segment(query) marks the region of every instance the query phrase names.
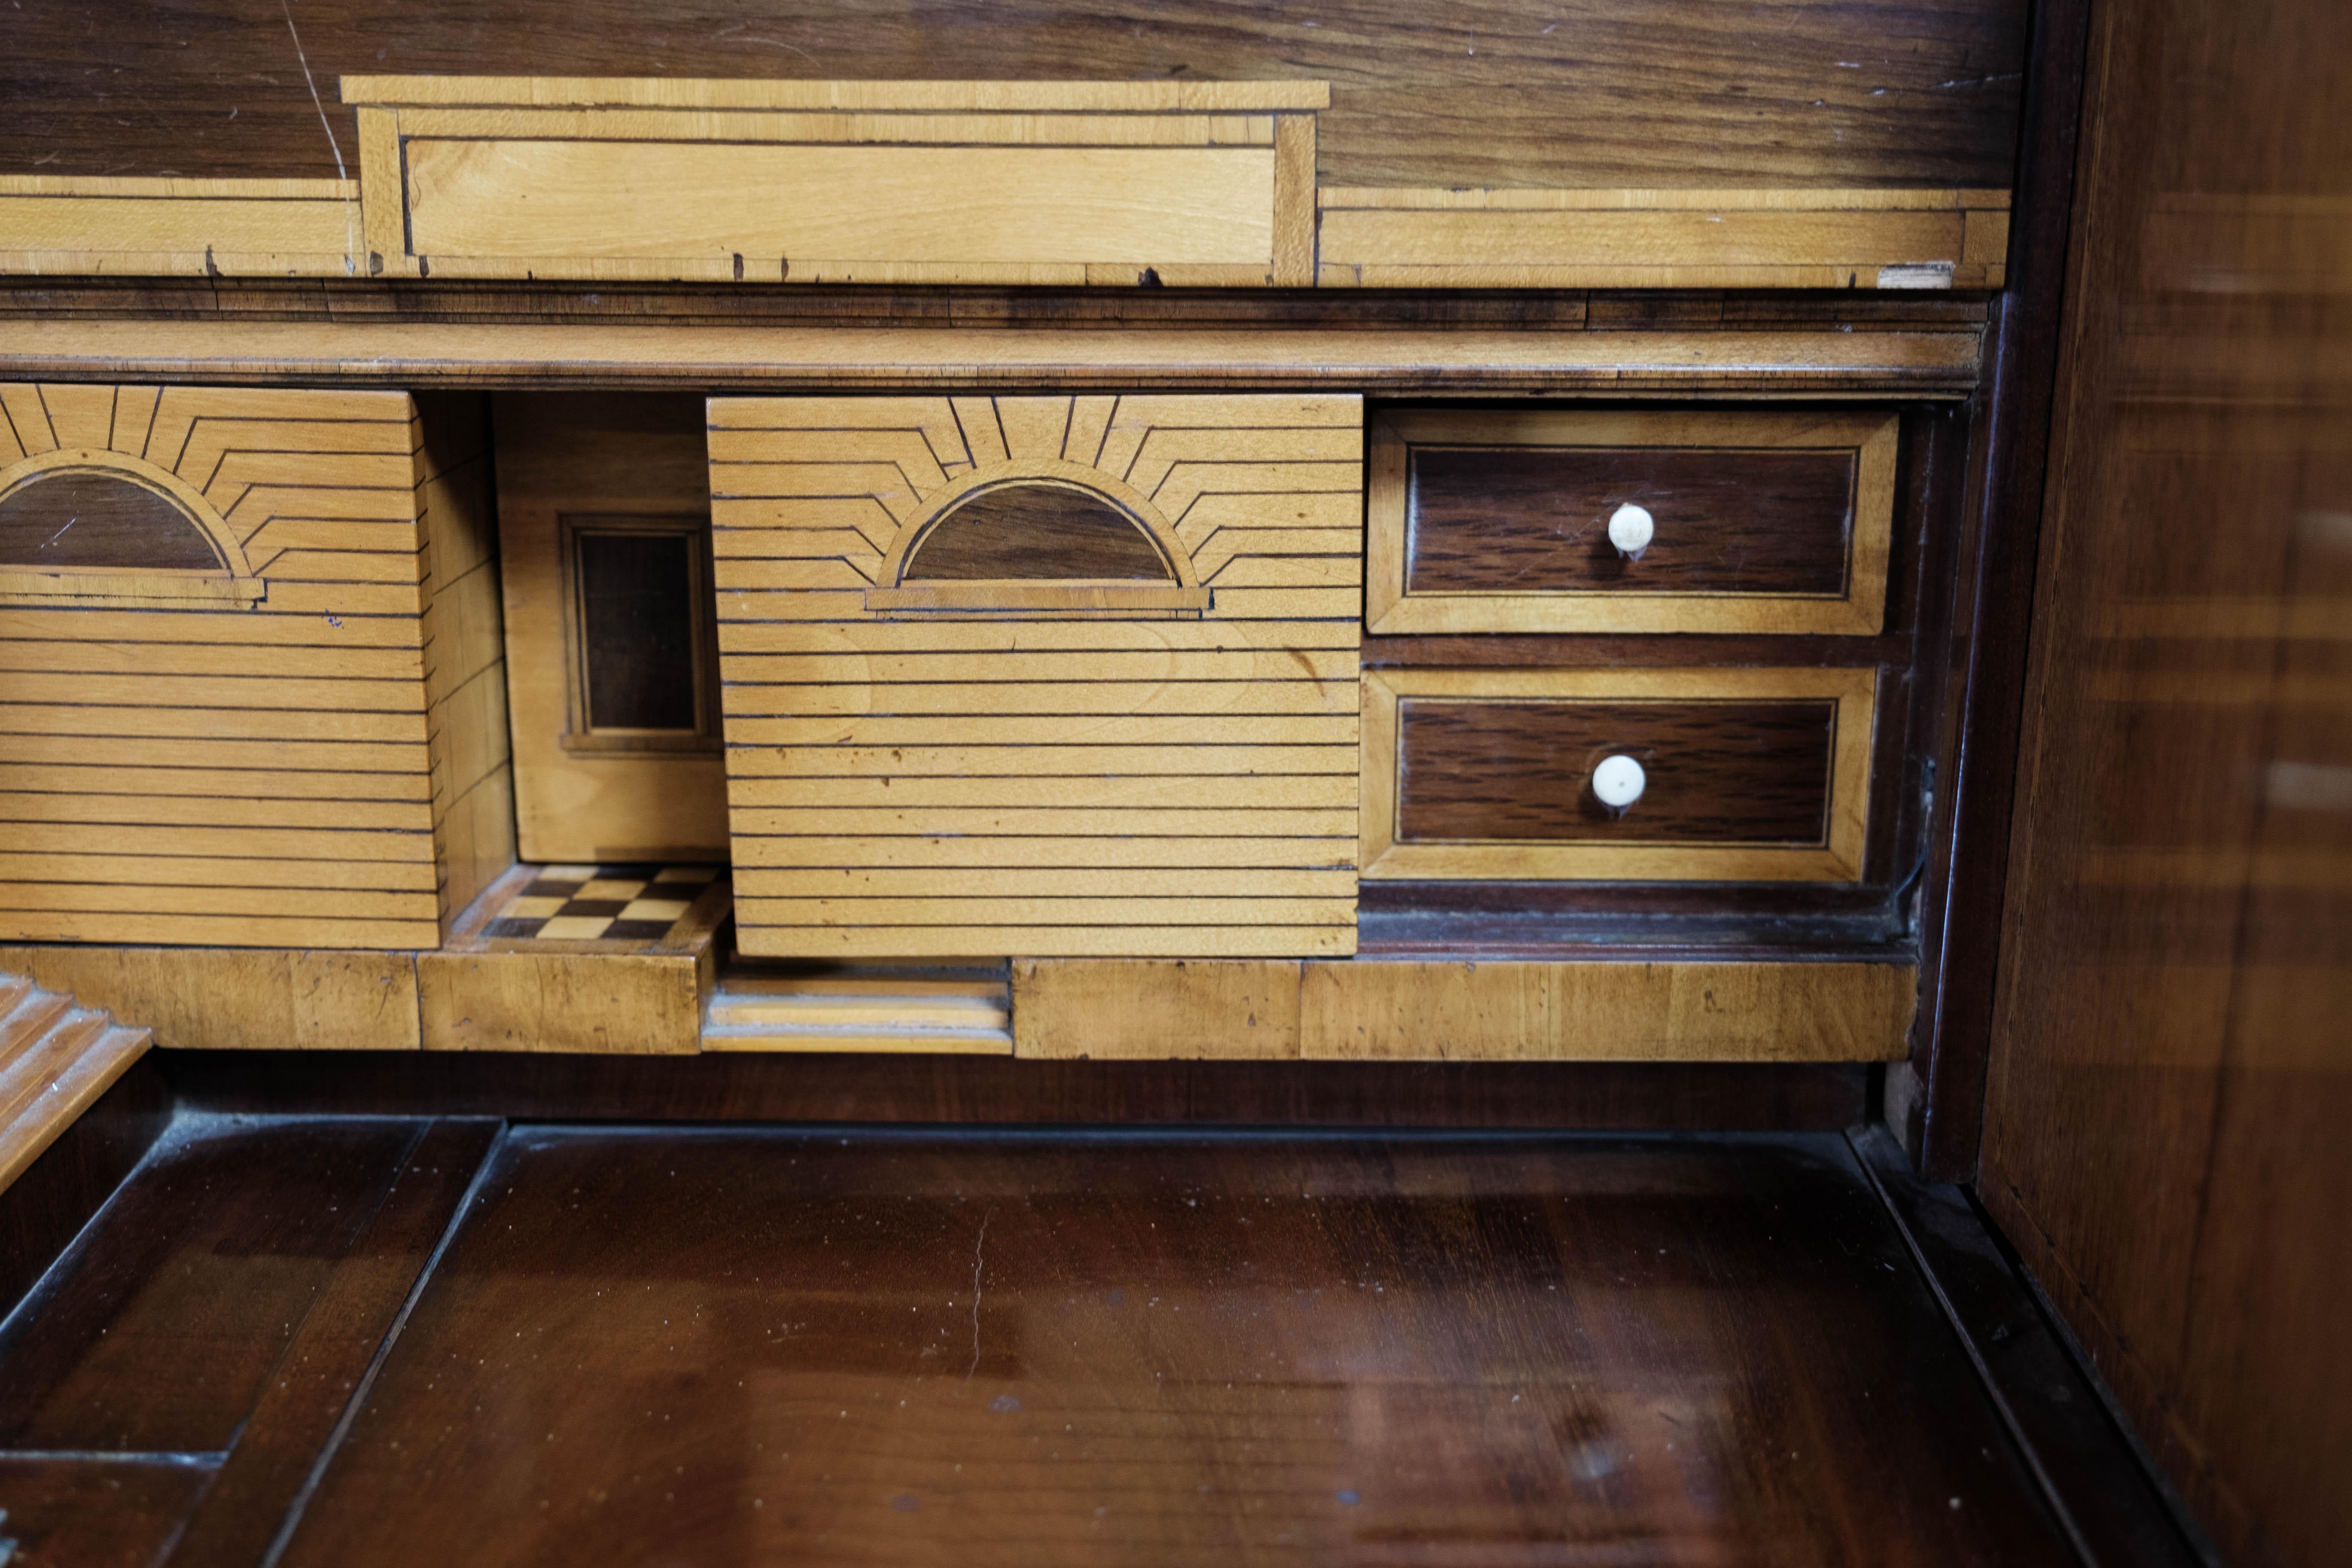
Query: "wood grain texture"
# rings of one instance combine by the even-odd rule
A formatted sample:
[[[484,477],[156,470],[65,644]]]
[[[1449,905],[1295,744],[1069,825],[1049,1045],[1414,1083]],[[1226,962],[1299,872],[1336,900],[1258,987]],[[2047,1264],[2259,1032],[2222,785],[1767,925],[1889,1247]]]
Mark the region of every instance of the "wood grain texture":
[[[1367,189],[1338,187],[1321,190],[1318,282],[1342,287],[1998,289],[2002,280],[2008,190],[1847,190]]]
[[[1901,1058],[1916,1000],[1916,969],[1895,963],[1431,963],[1359,961],[1350,964],[1307,963],[1302,978],[1300,1056],[1331,1060],[1884,1061]]]
[[[2033,604],[1982,1142],[1981,1190],[2224,1560],[2297,1568],[2331,1562],[2352,1529],[2352,1353],[2339,1330],[2352,1265],[2341,1217],[2352,1205],[2352,1159],[2337,1131],[2352,1101],[2344,1020],[2352,1005],[2352,671],[2340,629],[2352,583],[2352,482],[2340,249],[2291,218],[2336,205],[2347,148],[2340,59],[2352,45],[2352,20],[2337,6],[2294,3],[2257,17],[2168,4],[2130,19],[2094,7]],[[2230,507],[2226,538],[2211,526],[2216,499]]]
[[[72,1564],[142,1565],[161,1562],[211,1479],[211,1466],[163,1460],[141,1463],[102,1459],[12,1458],[0,1454],[0,1495],[7,1496],[9,1538],[18,1560],[31,1568]]]
[[[1833,700],[1775,702],[1505,704],[1420,698],[1399,705],[1398,842],[1455,841],[1757,843],[1820,847],[1827,836],[1837,709]],[[1591,772],[1611,755],[1632,756],[1649,774],[1641,800],[1620,815],[1592,797]]]
[[[419,523],[419,426],[404,394],[14,384],[1,387],[0,490],[14,473],[61,462],[119,468],[173,497],[214,539],[223,566],[190,574],[218,592],[212,599],[157,593],[155,575],[58,572],[0,595],[0,648],[36,655],[6,681],[0,722],[10,763],[119,770],[89,788],[55,782],[0,818],[0,938],[15,941],[377,948],[431,946],[440,936],[436,825],[454,854],[450,790],[420,800],[415,786],[468,731],[462,704],[434,706],[448,674],[427,671],[427,561]],[[330,777],[331,789],[273,790],[270,777],[291,771]],[[427,489],[424,504],[458,518],[458,491]],[[253,803],[291,797],[277,813]]]
[[[775,105],[783,91],[860,78],[904,106],[903,84],[1001,78],[1013,86],[1076,79],[1071,107],[1123,107],[1145,92],[1168,108],[1264,109],[1269,85],[1317,78],[1334,84],[1318,128],[1323,180],[1349,186],[2006,186],[2013,166],[2024,10],[2011,0],[1809,6],[1762,26],[1742,4],[1609,0],[1572,26],[1537,8],[1486,4],[1433,16],[1408,0],[1369,0],[1338,17],[1241,15],[1206,4],[884,5],[833,0],[755,22],[719,9],[655,15],[620,0],[526,0],[491,14],[448,0],[424,0],[387,31],[379,10],[340,1],[296,10],[302,59],[276,5],[228,0],[196,19],[163,0],[122,0],[94,36],[75,13],[26,10],[0,68],[0,170],[28,173],[236,174],[331,178],[354,157],[353,109],[334,89],[339,75],[724,79],[741,101]],[[667,82],[636,96],[677,104]],[[986,101],[933,99],[927,106],[949,110]],[[628,81],[593,84],[600,100]],[[1561,103],[1605,107],[1563,116]]]
[[[442,1120],[418,1129],[400,1167],[361,1231],[308,1306],[275,1377],[260,1395],[171,1552],[174,1568],[240,1568],[263,1559],[283,1522],[297,1507],[318,1457],[332,1446],[337,1426],[446,1231],[502,1129],[496,1121]]]
[[[716,983],[719,935],[732,905],[725,879],[709,885],[662,938],[650,943],[499,940],[489,931],[509,900],[534,879],[542,868],[523,863],[489,885],[439,950],[415,954],[421,1043],[426,1051],[515,1051],[674,1055],[698,1050],[704,1005]]]
[[[1127,961],[1020,959],[1013,967],[1014,1054],[1025,1058],[1082,1058],[1113,1059],[1291,1059],[1298,1057],[1301,1028],[1298,961]]]
[[[360,182],[337,179],[207,179],[45,175],[0,173],[0,274],[224,277],[352,276],[359,271]]]
[[[11,1312],[139,1164],[174,1114],[172,1094],[152,1054],[131,1066],[98,1098],[0,1194],[0,1313]]]
[[[65,989],[153,1030],[157,1046],[169,1049],[362,1051],[413,1051],[420,1046],[415,963],[412,953],[209,947],[129,947],[90,942],[0,946],[0,969],[27,974],[52,989]]]
[[[395,177],[394,192],[367,191],[368,207],[397,211],[398,249],[371,248],[370,268],[407,277],[699,279],[741,282],[1139,283],[1311,283],[1313,130],[1279,154],[1275,114],[1192,108],[1176,84],[638,81],[609,84],[495,79],[465,84],[377,77],[352,79],[346,96],[369,106],[368,134],[393,148],[362,159],[362,183]],[[1320,83],[1223,96],[1310,101],[1328,96]]]
[[[1827,1062],[1890,1060],[1901,1055],[1916,992],[1916,971],[1900,963],[1801,963],[1761,962],[1455,963],[1416,961],[1128,961],[1018,959],[1013,967],[1015,1054],[1036,1058],[1512,1062]]]
[[[1899,421],[1889,414],[1732,412],[1437,411],[1391,408],[1375,419],[1368,493],[1367,625],[1374,633],[1497,632],[1649,632],[1876,634],[1884,628],[1895,495]],[[1654,540],[1639,560],[1623,558],[1606,538],[1611,515],[1628,503],[1653,513]]]
[[[23,975],[0,971],[0,1189],[15,1182],[131,1068],[152,1044],[152,1033],[145,1027],[115,1020],[103,1009],[83,1005],[72,995],[43,989]]]
[[[426,395],[417,401],[415,475],[428,742],[433,761],[434,826],[441,929],[446,935],[479,892],[516,860],[513,784],[487,400],[477,395]]]
[[[740,940],[747,954],[810,957],[1291,954],[1352,951],[1354,836],[1346,799],[1311,809],[1265,796],[1224,805],[1181,788],[1352,777],[1360,403],[1349,396],[712,400],[710,440]],[[896,598],[965,495],[1024,477],[1083,487],[1140,530],[1191,602],[1137,621],[1128,602],[1031,600],[1031,571],[958,584],[979,596],[953,605]],[[1173,792],[1121,794],[1112,780],[1164,780]],[[1082,687],[1090,700],[1064,707],[1051,694]]]
[[[709,514],[709,471],[699,398],[513,393],[494,398],[501,585],[508,637],[507,681],[514,759],[518,853],[528,861],[561,863],[723,859],[728,840],[724,760],[716,752],[675,749],[589,750],[565,744],[578,695],[567,639],[561,524],[565,516],[593,516],[623,527],[634,516],[663,523]]]
[[[1364,674],[1363,860],[1367,879],[1852,880],[1859,875],[1868,832],[1877,674],[1870,669],[1491,670],[1380,668]],[[1591,767],[1620,750],[1640,760],[1651,784],[1619,821],[1586,799]],[[1648,816],[1651,788],[1662,790],[1654,826]],[[1801,816],[1813,836],[1796,841]]]
[[[422,1124],[395,1120],[259,1126],[202,1117],[173,1130],[117,1196],[107,1224],[86,1231],[0,1333],[0,1439],[7,1449],[108,1454],[217,1455],[228,1448],[277,1376],[319,1293],[339,1271],[405,1164]]]
[[[611,323],[249,320],[241,315],[184,321],[64,321],[19,316],[0,320],[0,359],[16,374],[121,377],[200,375],[209,382],[434,387],[530,384],[551,388],[772,392],[779,381],[814,390],[941,391],[991,384],[1066,391],[1329,389],[1339,392],[1591,391],[1619,395],[1733,389],[1785,395],[1955,396],[1977,384],[1982,349],[1977,326],[1867,332],[1723,329],[1719,318],[1691,333],[1643,330],[1550,332],[1424,327],[1343,332],[1257,327],[1196,332],[1054,328],[978,333],[929,324],[750,331],[706,324],[619,328]]]
[[[1481,1560],[1519,1568],[1637,1536],[1707,1556],[2049,1566],[2072,1560],[1996,1412],[1843,1142],[1834,1136],[1717,1142],[1152,1135],[1039,1138],[712,1130],[692,1136],[547,1127],[511,1133],[288,1542],[287,1566],[409,1563],[451,1534],[530,1559],[675,1552],[734,1560],[820,1556],[850,1539],[868,1562],[997,1564],[1361,1554],[1366,1538],[1431,1552],[1475,1537]]]

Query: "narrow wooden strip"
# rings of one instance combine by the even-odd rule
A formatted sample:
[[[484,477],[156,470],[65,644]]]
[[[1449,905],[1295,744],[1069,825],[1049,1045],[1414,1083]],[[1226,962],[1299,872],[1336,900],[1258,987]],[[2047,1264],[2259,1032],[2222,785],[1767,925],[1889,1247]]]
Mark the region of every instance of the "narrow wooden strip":
[[[299,741],[219,740],[177,737],[169,745],[170,760],[177,765],[357,773],[424,775],[430,767],[425,742],[386,744]],[[136,736],[16,734],[6,740],[7,755],[14,761],[103,766],[142,766],[158,763],[162,750],[152,739]]]
[[[904,145],[944,148],[1017,145],[1063,147],[1270,146],[1275,144],[1275,121],[1267,115],[1214,114],[1118,115],[953,112],[934,113],[619,107],[592,108],[413,107],[398,111],[404,138],[477,142],[560,140],[595,142],[656,141],[699,144],[762,143]]]
[[[187,797],[233,799],[265,806],[269,803],[310,802],[429,803],[429,780],[422,774],[324,772],[269,772],[185,766],[102,766],[9,762],[0,762],[0,791],[142,797]]]
[[[906,622],[860,619],[814,624],[732,623],[720,627],[721,650],[728,654],[873,654],[1082,651],[1089,653],[1137,651],[1328,651],[1355,649],[1357,639],[1345,626],[1217,620],[982,622]],[[1336,678],[1352,679],[1352,671],[1336,664],[1327,666]],[[1294,664],[1291,674],[1306,673]]]
[[[6,842],[9,852],[25,854],[233,858],[243,856],[282,861],[431,861],[431,841],[428,834],[356,830],[52,824],[13,828]]]
[[[250,917],[313,918],[323,921],[431,921],[438,911],[436,895],[429,891],[406,892],[223,887],[207,888],[93,884],[12,883],[0,886],[0,905],[26,917],[29,911]]]
[[[223,917],[24,911],[5,909],[5,889],[0,889],[0,941],[212,945],[225,947],[304,947],[397,950],[430,948],[439,941],[439,926],[436,921],[325,920],[307,917],[275,919],[249,916]]]
[[[384,743],[424,741],[426,731],[424,714],[352,714],[331,710],[254,710],[211,708],[80,707],[0,702],[0,734],[12,737],[6,743],[12,753],[21,755],[19,737],[76,736],[169,739],[221,737],[304,742],[315,741]],[[159,760],[152,752],[143,761]]]
[[[718,109],[900,110],[932,112],[963,110],[1029,112],[1311,110],[1329,107],[1328,83],[1315,81],[856,80],[588,77],[435,76],[354,74],[340,78],[341,101],[358,104],[481,104],[527,106],[640,106]]]
[[[934,895],[923,897],[773,898],[746,893],[738,886],[738,921],[763,925],[783,923],[837,923],[846,926],[992,926],[1009,928],[1030,924],[1158,927],[1345,924],[1352,931],[1356,913],[1353,898],[1224,898],[1206,896],[1141,898],[1057,896],[1001,899]]]
[[[373,801],[341,799],[261,799],[231,793],[213,796],[145,793],[42,792],[18,793],[0,789],[0,822],[26,826],[43,823],[121,824],[178,826],[430,830],[433,808],[428,801]],[[110,780],[121,792],[130,781]]]
[[[1063,868],[1030,869],[845,868],[839,869],[751,869],[739,875],[739,900],[821,900],[854,917],[866,900],[906,901],[1003,900],[1014,909],[1059,908],[1078,894],[1087,899],[1179,900],[1351,900],[1358,881],[1352,869],[1128,868],[1115,869]]]
[[[754,808],[994,806],[1067,809],[1163,808],[1353,808],[1359,786],[1353,775],[1263,775],[1024,778],[1013,780],[950,778],[801,778],[739,777],[729,780],[728,799],[738,812]]]
[[[985,710],[985,717],[955,715],[730,719],[730,742],[801,747],[1057,747],[1105,745],[1353,745],[1359,725],[1354,714],[1255,714],[1218,711],[1206,714],[1141,715],[1123,714],[1013,716]]]
[[[1162,957],[1348,956],[1355,950],[1353,921],[1346,924],[1295,926],[1244,925],[1226,927],[1081,926],[845,927],[759,925],[741,928],[738,943],[744,952],[762,957],[887,958],[959,957],[989,952],[1065,956]]]
[[[893,682],[982,684],[973,678],[982,672],[993,681],[1057,682],[1164,680],[1257,682],[1350,680],[1357,672],[1355,648],[1164,649],[1157,651],[992,651],[984,661],[975,660],[968,651],[757,655],[723,651],[725,679],[734,687],[762,682],[887,684]]]
[[[1355,187],[1321,187],[1318,201],[1322,209],[1528,211],[1685,211],[1691,210],[1900,212],[1904,211],[2007,210],[2012,196],[2008,189],[1749,187],[1687,188]]]
[[[1355,861],[1354,812],[1317,814],[1313,826],[1340,829],[1319,837],[1187,837],[1162,832],[1156,836],[1076,837],[1064,834],[1053,820],[1004,824],[1011,831],[998,835],[926,837],[898,822],[866,820],[814,824],[820,831],[807,835],[768,837],[748,835],[735,839],[733,858],[737,879],[754,879],[763,868],[933,867],[1066,868],[1069,866],[1333,869],[1349,868]],[[1092,812],[1039,812],[1015,815],[1082,824],[1097,819]],[[1265,826],[1265,814],[1231,814],[1246,825]],[[959,814],[935,811],[923,813],[922,823]]]
[[[112,883],[156,887],[264,887],[316,889],[362,889],[433,892],[437,875],[432,860],[421,856],[405,861],[279,858],[167,853],[19,850],[0,848],[0,884],[62,883],[70,885]]]
[[[1424,1060],[1870,1061],[1901,1059],[1916,997],[1916,970],[1903,964],[1730,963],[1456,963],[1359,962],[1348,964],[1308,964],[1303,976],[1301,1055],[1308,1059]]]
[[[745,776],[1056,776],[1145,773],[1182,775],[1354,773],[1357,770],[1357,747],[1351,744],[1227,744],[837,747],[803,747],[738,753]]]

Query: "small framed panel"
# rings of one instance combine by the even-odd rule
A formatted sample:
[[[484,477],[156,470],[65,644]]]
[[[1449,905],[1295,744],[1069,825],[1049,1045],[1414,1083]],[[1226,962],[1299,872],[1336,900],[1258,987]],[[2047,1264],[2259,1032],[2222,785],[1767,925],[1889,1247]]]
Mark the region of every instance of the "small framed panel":
[[[1865,842],[1876,671],[1873,669],[1372,670],[1364,677],[1361,861],[1365,879],[1417,880],[1838,881],[1859,878]]]
[[[1368,627],[1374,633],[1769,633],[1873,635],[1883,628],[1895,489],[1898,421],[1893,413],[1750,411],[1553,411],[1389,409],[1373,420],[1368,502]]]
[[[709,570],[709,526],[707,515],[663,517],[567,514],[560,518],[568,692],[568,724],[561,742],[567,752],[676,752],[717,753],[721,748],[715,626]]]

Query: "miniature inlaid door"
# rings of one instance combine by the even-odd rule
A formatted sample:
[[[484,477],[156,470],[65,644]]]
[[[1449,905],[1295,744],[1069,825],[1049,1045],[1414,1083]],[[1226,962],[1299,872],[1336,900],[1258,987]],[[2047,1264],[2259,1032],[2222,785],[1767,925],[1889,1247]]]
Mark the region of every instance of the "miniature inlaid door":
[[[1362,408],[1356,395],[1106,395],[713,399],[709,406],[713,531],[739,946],[773,956],[1348,955],[1356,942]]]

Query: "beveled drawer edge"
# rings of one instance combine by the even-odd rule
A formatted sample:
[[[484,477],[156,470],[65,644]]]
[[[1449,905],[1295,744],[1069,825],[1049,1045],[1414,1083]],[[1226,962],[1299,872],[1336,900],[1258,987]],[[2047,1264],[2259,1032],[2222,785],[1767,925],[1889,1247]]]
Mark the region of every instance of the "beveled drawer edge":
[[[1877,679],[1875,668],[1709,669],[1367,669],[1362,676],[1360,879],[1366,880],[1853,881],[1861,876],[1866,839]],[[1532,843],[1402,844],[1398,837],[1401,698],[1430,696],[1508,700],[1687,700],[1826,698],[1836,701],[1826,845],[1821,848]]]

